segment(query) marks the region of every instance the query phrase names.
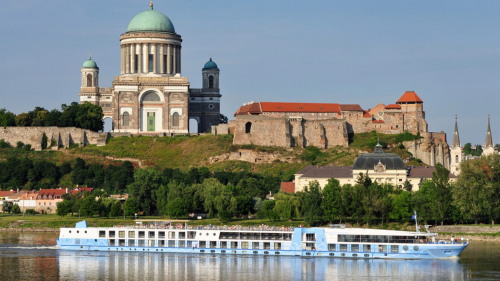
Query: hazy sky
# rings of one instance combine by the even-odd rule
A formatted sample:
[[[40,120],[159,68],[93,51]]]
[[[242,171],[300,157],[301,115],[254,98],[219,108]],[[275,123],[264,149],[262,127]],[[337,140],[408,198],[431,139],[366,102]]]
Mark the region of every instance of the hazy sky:
[[[174,1],[154,0],[154,7],[168,16],[183,39],[182,62],[183,76],[189,77],[192,87],[201,87],[201,69],[211,54],[221,70],[222,113],[231,118],[239,106],[248,101],[266,101],[356,103],[367,109],[380,103],[393,104],[407,90],[413,90],[422,98],[430,131],[445,131],[451,144],[455,114],[458,114],[461,141],[484,144],[488,113],[491,117],[494,142],[500,143],[499,85],[500,81],[500,0],[406,1],[363,0],[336,1],[330,0],[313,1],[255,0],[251,1],[207,0]],[[48,109],[59,108],[61,104],[79,100],[80,68],[90,52],[100,68],[100,87],[110,87],[115,75],[120,75],[120,35],[125,32],[129,22],[137,13],[148,9],[149,0],[90,0],[84,1],[64,0],[2,0],[0,7],[0,108],[4,107],[17,114],[41,106]]]

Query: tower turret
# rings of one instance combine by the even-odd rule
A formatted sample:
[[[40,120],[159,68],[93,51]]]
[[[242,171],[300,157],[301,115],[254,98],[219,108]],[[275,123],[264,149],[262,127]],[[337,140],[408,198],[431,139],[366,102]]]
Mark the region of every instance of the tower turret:
[[[490,116],[488,116],[488,124],[487,129],[485,142],[482,148],[483,150],[482,156],[487,156],[491,154],[495,153],[494,147],[493,143],[492,138],[490,123]]]
[[[460,172],[460,164],[462,161],[462,149],[459,137],[458,124],[457,119],[457,115],[455,118],[455,127],[452,144],[450,148],[451,159],[450,160],[450,172],[454,174],[454,175],[458,175]]]
[[[81,103],[86,102],[90,102],[94,104],[98,104],[99,98],[98,100],[99,88],[99,69],[95,61],[91,59],[91,54],[89,54],[89,59],[84,62],[81,68],[81,82],[80,101]]]

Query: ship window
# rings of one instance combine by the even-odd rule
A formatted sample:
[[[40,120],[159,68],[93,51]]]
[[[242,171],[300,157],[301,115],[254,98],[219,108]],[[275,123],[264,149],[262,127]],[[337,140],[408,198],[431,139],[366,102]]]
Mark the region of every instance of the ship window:
[[[155,245],[155,240],[148,240],[148,246],[150,247],[154,247]]]
[[[115,236],[115,231],[109,231],[109,236],[110,238],[114,238]]]
[[[220,248],[227,248],[227,242],[223,241],[221,242],[220,243]]]
[[[217,246],[216,247],[217,243],[216,241],[211,241],[210,244],[210,248],[216,248]]]
[[[351,251],[354,252],[359,252],[359,245],[355,244],[357,245],[351,245]]]
[[[175,247],[175,240],[168,240],[168,247]]]
[[[135,231],[129,231],[128,233],[128,237],[131,238],[135,238]]]
[[[202,248],[206,248],[206,241],[200,241],[199,243],[199,247]]]
[[[79,231],[76,232],[79,233]]]
[[[399,253],[399,246],[397,245],[393,245],[389,246],[391,247],[391,253]]]
[[[340,244],[340,251],[345,252],[347,251],[347,244]]]
[[[248,249],[249,248],[248,243],[249,242],[242,242],[241,244],[241,248],[244,249]]]
[[[274,249],[277,250],[281,250],[281,243],[274,243]]]
[[[264,249],[270,249],[270,242],[264,242],[263,245],[264,243],[263,247],[264,245]]]
[[[135,246],[135,240],[131,240],[133,239],[129,240],[128,241],[128,246],[133,247]]]
[[[259,249],[260,247],[259,242],[252,242],[252,249]]]
[[[387,245],[379,245],[379,252],[387,252]]]
[[[165,238],[165,233],[166,232],[162,231],[158,233],[158,238],[163,239]]]
[[[184,248],[185,246],[185,241],[178,241],[178,243],[179,247]]]
[[[159,243],[158,247],[165,247],[165,240],[160,240],[158,241]]]
[[[119,231],[119,238],[125,238],[125,231]]]
[[[145,232],[143,231],[139,231],[139,238],[145,238]]]
[[[196,232],[194,231],[189,231],[188,233],[188,237],[186,238],[190,239],[194,239],[196,236]]]
[[[419,246],[414,246],[414,251],[418,251],[419,250]]]
[[[105,231],[99,231],[99,237],[102,238],[106,237]]]
[[[179,239],[185,239],[186,237],[184,236],[186,236],[185,232],[179,232]]]
[[[125,239],[119,239],[118,246],[125,246]]]
[[[331,251],[336,251],[336,244],[328,244],[328,250]]]
[[[236,249],[238,248],[238,242],[233,241],[232,243],[231,241],[231,248]]]
[[[168,239],[175,239],[175,232],[170,231],[169,233],[168,231]]]
[[[363,245],[363,252],[371,252],[371,245]]]
[[[404,251],[407,251],[409,249],[407,245],[406,244],[403,248]]]
[[[149,238],[155,238],[155,232],[154,231],[150,231],[149,234]]]
[[[140,247],[144,247],[145,245],[145,240],[138,240],[138,246]]]
[[[115,246],[115,240],[114,239],[110,239],[109,242],[109,246]]]

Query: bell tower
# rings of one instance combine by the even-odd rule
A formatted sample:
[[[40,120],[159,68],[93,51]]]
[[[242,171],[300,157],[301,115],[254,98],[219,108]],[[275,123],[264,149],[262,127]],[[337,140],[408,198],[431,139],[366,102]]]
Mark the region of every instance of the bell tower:
[[[98,104],[99,98],[98,99],[99,91],[99,69],[95,61],[92,59],[89,53],[89,59],[85,61],[81,69],[81,81],[80,102],[82,103],[86,102],[90,102],[94,104]]]
[[[455,127],[452,144],[450,148],[451,159],[450,168],[452,174],[457,175],[460,173],[460,164],[462,161],[462,149],[459,137],[458,127],[457,120],[457,115],[455,118]]]

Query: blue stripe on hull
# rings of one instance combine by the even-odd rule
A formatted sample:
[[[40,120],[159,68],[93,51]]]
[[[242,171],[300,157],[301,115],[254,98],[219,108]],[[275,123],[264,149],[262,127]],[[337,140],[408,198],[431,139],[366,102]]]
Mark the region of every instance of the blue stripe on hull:
[[[101,245],[97,246],[92,243],[85,245],[62,245],[58,239],[57,242],[58,248],[64,250],[91,251],[129,252],[166,253],[192,253],[203,254],[254,255],[279,256],[323,257],[356,258],[398,259],[424,259],[447,258],[460,255],[459,254],[465,249],[466,245],[461,245],[445,247],[424,247],[419,251],[410,251],[398,253],[368,252],[346,252],[291,250],[233,249],[207,248],[175,248],[139,247],[113,246]]]

